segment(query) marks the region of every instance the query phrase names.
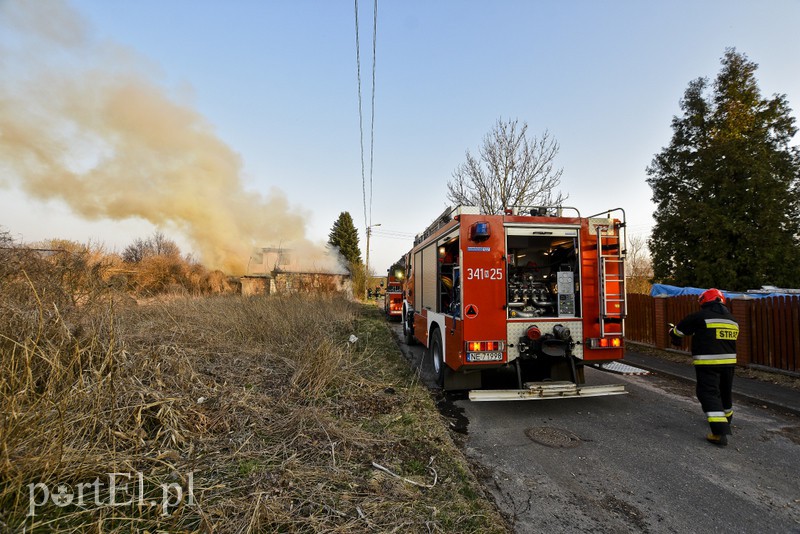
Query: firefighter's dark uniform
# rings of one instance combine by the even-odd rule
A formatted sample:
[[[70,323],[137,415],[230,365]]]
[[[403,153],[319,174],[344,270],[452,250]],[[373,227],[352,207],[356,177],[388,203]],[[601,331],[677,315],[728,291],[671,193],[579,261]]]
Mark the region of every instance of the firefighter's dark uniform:
[[[733,415],[732,400],[732,385],[736,360],[736,340],[738,336],[739,328],[731,313],[720,301],[703,304],[698,312],[691,314],[678,323],[670,332],[673,339],[679,339],[685,336],[692,336],[691,349],[697,380],[696,393],[714,436],[724,436],[731,433],[730,424]]]

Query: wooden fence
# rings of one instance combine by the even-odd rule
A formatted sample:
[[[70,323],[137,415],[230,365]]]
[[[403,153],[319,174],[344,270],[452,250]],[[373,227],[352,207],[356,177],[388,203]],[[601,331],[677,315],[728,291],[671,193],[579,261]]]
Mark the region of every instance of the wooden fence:
[[[761,366],[791,373],[800,373],[800,296],[751,299],[732,299],[726,303],[741,327],[737,346],[737,359],[740,366]],[[672,347],[668,334],[668,323],[677,323],[688,314],[698,310],[697,296],[655,297],[638,294],[627,294],[628,306],[626,322],[626,339],[663,349],[672,348],[689,352],[689,339],[680,347]]]

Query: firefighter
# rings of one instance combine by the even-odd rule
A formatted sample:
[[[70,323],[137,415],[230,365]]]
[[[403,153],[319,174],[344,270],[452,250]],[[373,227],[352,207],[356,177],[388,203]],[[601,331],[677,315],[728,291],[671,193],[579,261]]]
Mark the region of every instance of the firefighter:
[[[711,431],[706,438],[711,443],[723,447],[727,444],[727,435],[731,434],[731,423],[733,415],[732,400],[732,385],[736,360],[736,341],[740,328],[725,304],[725,297],[720,290],[713,288],[703,292],[698,299],[700,310],[687,316],[675,326],[671,324],[670,335],[673,345],[680,345],[684,336],[692,336],[691,349],[696,375],[696,394],[706,415]]]

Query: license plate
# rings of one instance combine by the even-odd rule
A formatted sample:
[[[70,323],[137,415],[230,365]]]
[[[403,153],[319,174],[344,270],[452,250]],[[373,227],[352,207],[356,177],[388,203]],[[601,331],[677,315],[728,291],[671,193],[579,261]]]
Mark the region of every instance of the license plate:
[[[503,352],[478,352],[476,353],[467,353],[467,361],[470,362],[500,361],[502,361],[503,357]]]

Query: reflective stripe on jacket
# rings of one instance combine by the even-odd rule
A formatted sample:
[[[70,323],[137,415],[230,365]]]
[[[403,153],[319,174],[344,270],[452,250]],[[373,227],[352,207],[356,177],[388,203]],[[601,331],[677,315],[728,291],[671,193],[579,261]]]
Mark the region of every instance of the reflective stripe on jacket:
[[[694,365],[717,365],[736,364],[737,361],[735,352],[734,354],[701,355],[693,355],[693,361]]]
[[[719,302],[713,302],[702,305],[701,310],[686,317],[673,328],[672,334],[679,337],[692,336],[691,349],[695,365],[736,365],[736,341],[739,331],[739,326],[727,308]]]

